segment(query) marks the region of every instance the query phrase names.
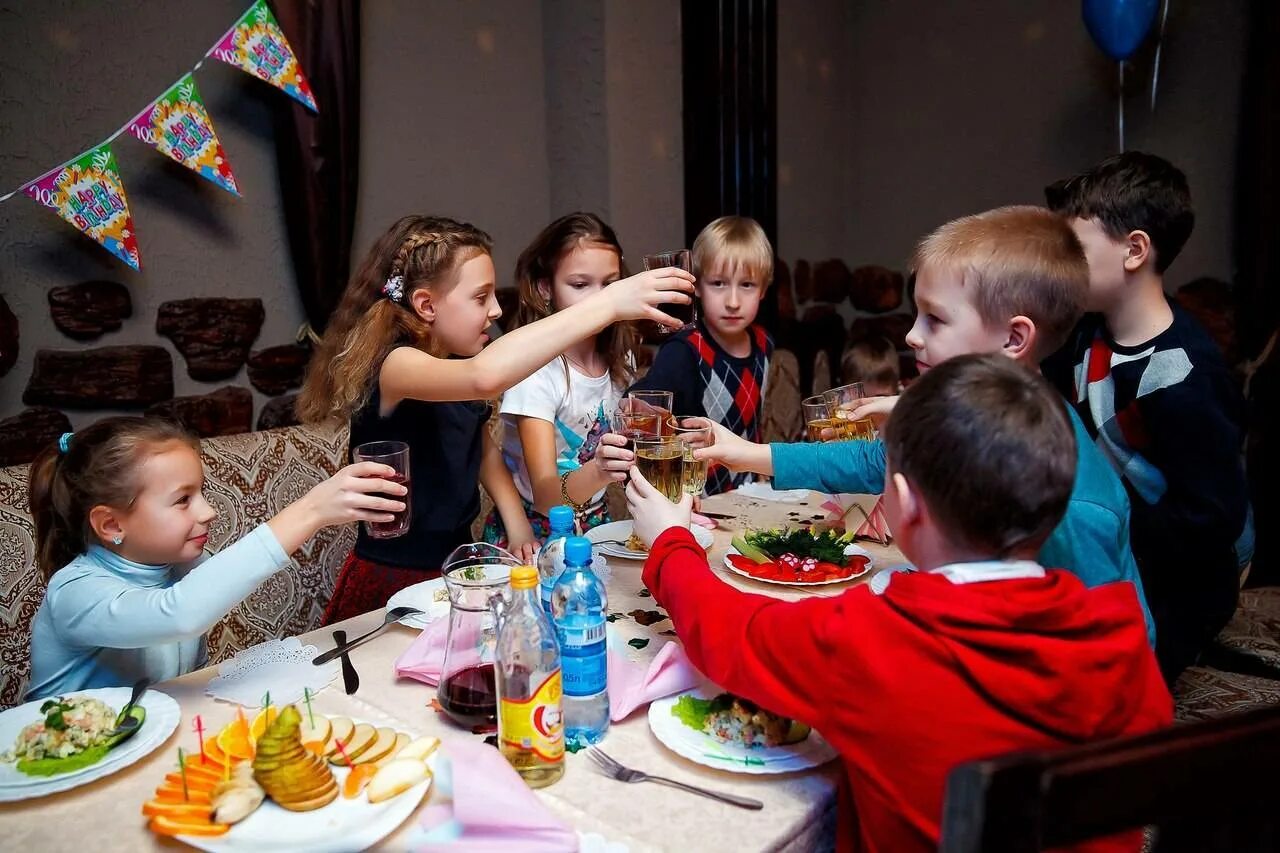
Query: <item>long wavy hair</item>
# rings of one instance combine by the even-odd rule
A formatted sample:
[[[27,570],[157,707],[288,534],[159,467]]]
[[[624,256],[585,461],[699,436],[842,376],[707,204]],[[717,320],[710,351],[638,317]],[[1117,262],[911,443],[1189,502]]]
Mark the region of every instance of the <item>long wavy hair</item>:
[[[411,215],[398,220],[375,243],[351,279],[312,358],[295,410],[304,422],[318,422],[347,419],[367,402],[384,359],[397,346],[408,345],[431,351],[430,327],[410,307],[410,295],[419,288],[430,288],[448,279],[461,263],[492,250],[491,236],[470,224],[446,218]],[[396,301],[382,291],[389,279],[402,277],[403,296]]]
[[[602,246],[613,250],[618,256],[621,277],[626,277],[628,273],[621,245],[613,229],[593,213],[576,212],[557,219],[544,228],[517,259],[515,278],[519,291],[519,304],[512,329],[518,328],[549,316],[555,309],[549,298],[544,298],[539,289],[540,282],[551,292],[557,266],[568,252],[581,246]],[[616,322],[596,336],[596,352],[604,359],[613,383],[626,387],[634,380],[634,352],[639,340],[638,332],[632,322]],[[560,358],[568,371],[567,359],[562,354]]]
[[[71,436],[64,453],[56,442],[43,449],[31,464],[28,491],[29,503],[36,530],[36,562],[46,582],[60,569],[85,552],[97,539],[90,525],[90,510],[100,505],[123,509],[129,507],[142,489],[138,471],[148,456],[174,443],[189,445],[198,453],[199,442],[181,426],[164,418],[114,417],[101,420]]]

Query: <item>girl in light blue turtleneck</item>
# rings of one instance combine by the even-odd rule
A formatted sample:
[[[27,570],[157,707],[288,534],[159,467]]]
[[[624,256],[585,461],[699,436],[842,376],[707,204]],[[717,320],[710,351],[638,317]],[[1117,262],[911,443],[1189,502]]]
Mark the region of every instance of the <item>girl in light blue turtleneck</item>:
[[[163,420],[130,417],[104,419],[78,434],[67,433],[31,464],[30,503],[37,533],[37,562],[49,585],[35,618],[32,633],[32,674],[28,700],[95,687],[126,686],[143,677],[156,681],[174,678],[206,663],[205,632],[262,582],[288,563],[290,554],[322,527],[354,521],[388,521],[404,504],[378,494],[403,495],[407,489],[382,477],[395,473],[389,466],[365,462],[344,468],[238,542],[212,558],[203,551],[216,513],[203,497],[203,473],[198,442],[178,426]]]

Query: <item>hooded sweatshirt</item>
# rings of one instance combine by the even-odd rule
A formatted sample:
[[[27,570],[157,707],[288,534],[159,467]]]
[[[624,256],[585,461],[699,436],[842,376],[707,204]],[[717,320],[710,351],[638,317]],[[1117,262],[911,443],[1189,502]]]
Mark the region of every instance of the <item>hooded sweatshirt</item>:
[[[1112,583],[1087,589],[1076,575],[1030,563],[957,564],[926,573],[895,573],[833,597],[788,602],[735,590],[713,575],[704,552],[687,530],[672,528],[657,538],[644,567],[644,583],[670,616],[692,662],[715,683],[774,712],[814,726],[839,752],[845,765],[850,800],[841,802],[838,849],[872,851],[937,850],[946,777],[956,765],[1018,750],[1059,748],[1118,736],[1144,733],[1170,724],[1173,704],[1147,640],[1143,615],[1132,583]],[[1141,831],[1081,845],[1080,850],[1138,850]]]

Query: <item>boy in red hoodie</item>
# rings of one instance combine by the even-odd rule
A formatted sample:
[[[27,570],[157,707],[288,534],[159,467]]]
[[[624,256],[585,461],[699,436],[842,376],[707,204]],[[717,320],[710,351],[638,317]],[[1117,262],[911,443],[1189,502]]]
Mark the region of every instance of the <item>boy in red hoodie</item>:
[[[627,495],[637,534],[651,546],[643,581],[668,612],[692,662],[722,688],[817,728],[842,753],[853,802],[842,802],[839,849],[875,851],[937,850],[946,776],[957,764],[1019,750],[1048,749],[1153,730],[1171,723],[1172,703],[1147,639],[1134,585],[1114,582],[1087,589],[1075,574],[1038,565],[1033,558],[1066,509],[1075,474],[1075,436],[1063,402],[1041,377],[999,354],[955,356],[927,372],[904,393],[883,432],[889,468],[883,504],[897,543],[918,571],[879,575],[837,597],[788,602],[738,591],[719,580],[688,529],[690,498],[672,505],[633,469]],[[1080,849],[1138,850],[1142,839],[1139,832],[1099,840]]]

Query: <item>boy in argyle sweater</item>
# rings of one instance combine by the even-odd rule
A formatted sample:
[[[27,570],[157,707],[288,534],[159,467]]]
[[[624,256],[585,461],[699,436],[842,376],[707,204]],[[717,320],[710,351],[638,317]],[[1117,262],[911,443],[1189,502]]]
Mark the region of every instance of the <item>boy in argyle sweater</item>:
[[[1186,176],[1164,159],[1140,152],[1126,152],[1046,189],[1047,205],[1067,218],[1084,247],[1090,270],[1089,310],[1063,348],[1045,363],[1045,373],[1073,404],[1096,443],[1120,475],[1130,497],[1132,546],[1157,628],[1157,658],[1170,685],[1227,623],[1236,608],[1240,567],[1249,557],[1238,544],[1251,540],[1245,475],[1241,458],[1243,399],[1213,341],[1198,323],[1166,298],[1162,277],[1192,232],[1194,217]]]
[[[700,306],[698,320],[672,336],[661,346],[649,371],[631,390],[665,390],[673,392],[674,416],[703,416],[750,440],[760,441],[765,384],[774,343],[763,327],[754,323],[762,296],[772,280],[773,250],[760,224],[744,216],[724,216],[705,226],[692,247],[693,272],[697,276],[696,293]],[[712,495],[731,490],[749,479],[749,473],[734,474],[722,466],[712,465],[707,476],[706,493]]]

